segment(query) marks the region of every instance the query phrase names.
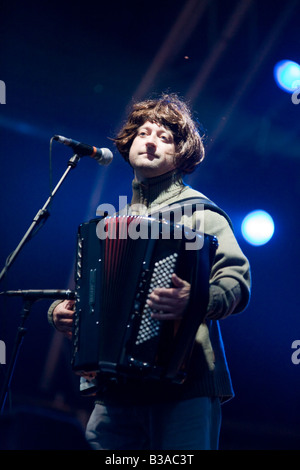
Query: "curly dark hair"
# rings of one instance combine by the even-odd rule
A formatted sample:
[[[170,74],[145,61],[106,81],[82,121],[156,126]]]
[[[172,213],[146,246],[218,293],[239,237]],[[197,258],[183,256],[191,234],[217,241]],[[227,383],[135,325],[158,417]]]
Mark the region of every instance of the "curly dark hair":
[[[195,170],[196,166],[204,159],[205,154],[203,142],[195,121],[193,120],[191,112],[186,103],[175,94],[162,94],[160,98],[154,99],[150,99],[138,102],[133,105],[126,122],[118,133],[114,141],[118,150],[124,159],[129,163],[129,151],[132,143],[137,134],[138,128],[148,121],[157,123],[163,126],[172,132],[175,144],[175,167],[184,174],[191,173]]]

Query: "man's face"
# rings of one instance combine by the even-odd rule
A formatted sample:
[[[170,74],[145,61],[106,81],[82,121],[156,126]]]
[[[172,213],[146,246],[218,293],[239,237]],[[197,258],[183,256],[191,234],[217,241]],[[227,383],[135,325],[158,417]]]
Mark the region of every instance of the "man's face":
[[[156,177],[175,169],[175,163],[174,159],[175,153],[175,145],[173,136],[171,132],[161,125],[147,121],[138,129],[137,134],[132,143],[129,154],[129,161],[135,172],[135,176],[138,181],[142,181],[146,178]]]

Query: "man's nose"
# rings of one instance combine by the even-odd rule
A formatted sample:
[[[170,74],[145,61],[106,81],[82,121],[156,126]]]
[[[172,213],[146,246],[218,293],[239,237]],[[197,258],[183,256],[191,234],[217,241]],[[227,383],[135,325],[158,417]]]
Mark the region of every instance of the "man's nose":
[[[157,145],[156,139],[155,136],[151,135],[150,135],[148,136],[147,137],[146,146],[152,147],[156,147]]]

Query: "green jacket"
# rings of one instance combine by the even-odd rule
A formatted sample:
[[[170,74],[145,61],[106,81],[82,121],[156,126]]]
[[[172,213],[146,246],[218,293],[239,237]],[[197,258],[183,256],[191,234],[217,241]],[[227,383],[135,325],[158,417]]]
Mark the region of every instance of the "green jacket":
[[[240,249],[228,220],[222,215],[214,210],[206,209],[202,212],[184,213],[180,222],[189,228],[198,229],[200,224],[201,231],[214,236],[218,239],[218,246],[210,277],[209,298],[206,320],[199,325],[189,366],[188,376],[184,384],[163,384],[159,383],[147,384],[139,383],[135,380],[131,380],[123,384],[110,383],[101,383],[97,399],[101,402],[149,402],[176,399],[185,399],[200,396],[217,396],[223,401],[227,400],[234,395],[219,324],[219,320],[236,313],[242,312],[247,306],[250,296],[251,280],[249,262]],[[132,186],[133,193],[131,203],[123,212],[150,214],[187,198],[204,198],[203,194],[186,185],[175,171],[140,183],[133,181]],[[50,322],[53,309],[50,308]]]

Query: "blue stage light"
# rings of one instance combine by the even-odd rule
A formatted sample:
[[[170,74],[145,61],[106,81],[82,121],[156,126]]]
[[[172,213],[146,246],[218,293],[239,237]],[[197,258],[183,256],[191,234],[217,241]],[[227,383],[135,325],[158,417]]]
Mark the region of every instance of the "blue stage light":
[[[287,92],[292,93],[300,86],[300,65],[294,61],[286,60],[282,60],[275,65],[274,70],[274,77],[277,84],[280,88]]]
[[[262,210],[255,210],[247,215],[244,219],[241,226],[242,234],[246,241],[251,244],[257,246],[263,245],[267,243],[272,237],[274,233],[274,222],[271,216],[266,212]]]

